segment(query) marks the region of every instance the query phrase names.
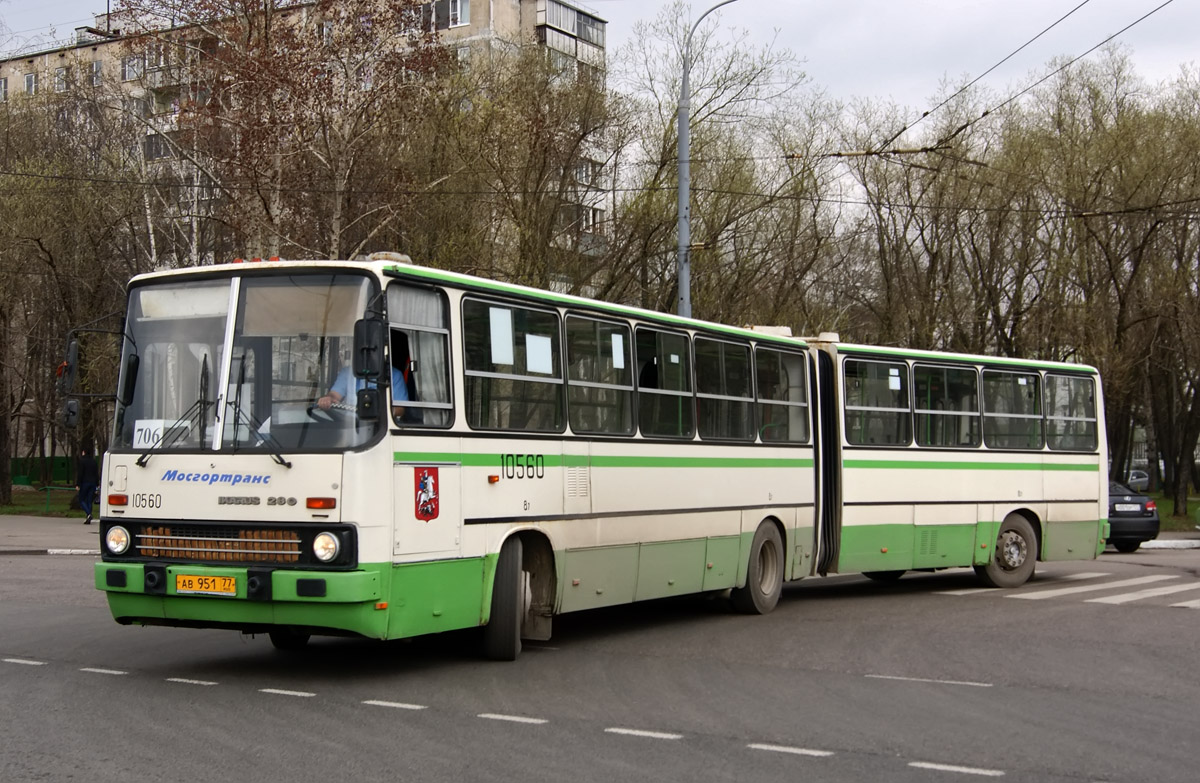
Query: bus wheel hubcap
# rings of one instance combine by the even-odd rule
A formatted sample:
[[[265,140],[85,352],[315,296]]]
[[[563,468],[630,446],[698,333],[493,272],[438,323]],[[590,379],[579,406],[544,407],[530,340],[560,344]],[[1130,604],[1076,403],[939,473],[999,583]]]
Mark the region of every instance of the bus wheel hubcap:
[[[1013,531],[1005,531],[1000,538],[998,548],[999,561],[1004,568],[1011,570],[1020,567],[1025,561],[1027,554],[1027,545],[1023,537]]]

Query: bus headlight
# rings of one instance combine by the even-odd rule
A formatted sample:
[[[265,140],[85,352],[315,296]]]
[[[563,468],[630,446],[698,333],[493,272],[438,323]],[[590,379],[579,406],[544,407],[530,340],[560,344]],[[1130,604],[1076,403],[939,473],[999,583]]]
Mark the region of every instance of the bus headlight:
[[[105,545],[109,552],[115,555],[120,555],[125,553],[128,549],[131,542],[131,538],[128,531],[123,526],[114,526],[106,532]]]
[[[338,538],[335,534],[328,532],[321,532],[313,539],[313,552],[317,559],[323,562],[331,562],[338,556],[340,549],[340,542]]]

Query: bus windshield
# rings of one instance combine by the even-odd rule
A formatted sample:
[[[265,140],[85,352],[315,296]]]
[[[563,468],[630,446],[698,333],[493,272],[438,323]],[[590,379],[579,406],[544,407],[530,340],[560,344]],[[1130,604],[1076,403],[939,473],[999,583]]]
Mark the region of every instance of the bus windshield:
[[[358,420],[354,400],[362,385],[349,372],[355,320],[361,319],[375,287],[366,276],[328,273],[253,277],[144,285],[131,291],[124,352],[140,357],[131,402],[118,407],[114,445],[138,451],[267,449],[278,452],[351,448],[373,440],[383,422]],[[340,404],[322,406],[317,402],[341,383]]]

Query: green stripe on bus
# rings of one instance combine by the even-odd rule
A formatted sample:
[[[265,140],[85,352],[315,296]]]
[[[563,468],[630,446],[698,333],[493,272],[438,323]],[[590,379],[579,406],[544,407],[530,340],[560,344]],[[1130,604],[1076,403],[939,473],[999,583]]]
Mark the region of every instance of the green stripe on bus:
[[[602,456],[539,454],[544,460],[545,467],[583,467],[587,466],[609,468],[811,468],[814,463],[812,458],[720,457],[618,456]],[[422,452],[394,452],[394,461],[408,463],[458,463],[466,467],[498,467],[501,454],[442,453]]]
[[[879,460],[860,460],[846,459],[842,465],[846,468],[877,469],[951,470],[1029,470],[1099,472],[1099,464],[1075,463],[1002,462],[958,461]]]

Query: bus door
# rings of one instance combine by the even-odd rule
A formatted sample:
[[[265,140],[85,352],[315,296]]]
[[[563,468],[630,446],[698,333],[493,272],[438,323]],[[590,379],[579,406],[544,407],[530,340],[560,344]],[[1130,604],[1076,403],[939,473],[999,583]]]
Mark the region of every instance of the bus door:
[[[841,516],[841,458],[838,395],[835,361],[829,350],[818,347],[813,352],[815,363],[812,374],[812,395],[814,411],[814,446],[816,511],[818,551],[816,572],[823,576],[836,567],[840,552]]]
[[[461,498],[461,463],[433,462],[397,462],[393,466],[395,495],[393,555],[397,559],[437,559],[457,557],[461,554],[462,517]]]

